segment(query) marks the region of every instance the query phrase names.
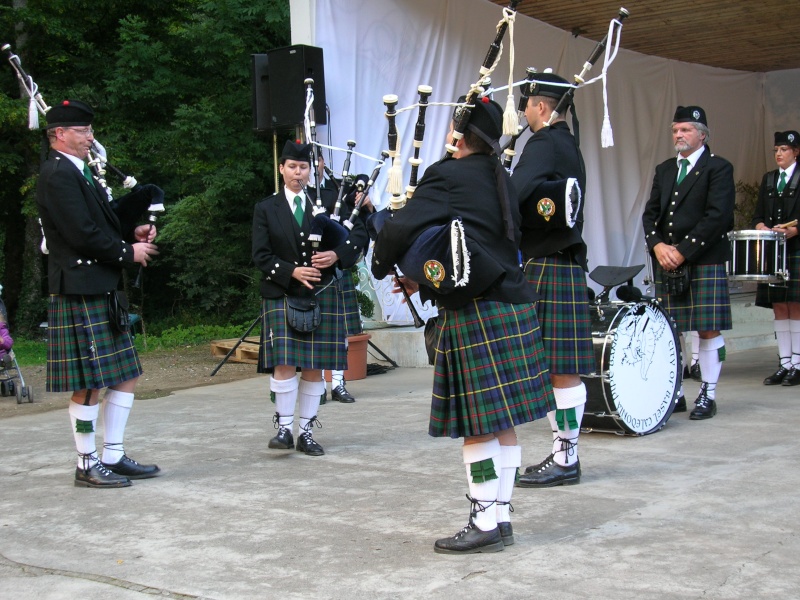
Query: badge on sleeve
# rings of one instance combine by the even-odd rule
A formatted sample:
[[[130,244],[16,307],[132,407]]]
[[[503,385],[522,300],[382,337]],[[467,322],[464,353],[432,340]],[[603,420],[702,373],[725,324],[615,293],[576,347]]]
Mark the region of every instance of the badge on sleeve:
[[[549,198],[543,198],[538,201],[537,206],[537,211],[540,216],[544,217],[545,221],[549,221],[555,212],[555,203]]]

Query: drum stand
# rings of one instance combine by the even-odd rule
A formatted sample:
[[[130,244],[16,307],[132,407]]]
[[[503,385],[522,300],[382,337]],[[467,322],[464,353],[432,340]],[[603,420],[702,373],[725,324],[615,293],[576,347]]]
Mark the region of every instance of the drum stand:
[[[220,362],[212,371],[209,376],[213,377],[218,371],[227,361],[235,352],[239,346],[245,339],[249,334],[261,320],[261,315],[259,315],[245,332],[228,352],[224,358]]]

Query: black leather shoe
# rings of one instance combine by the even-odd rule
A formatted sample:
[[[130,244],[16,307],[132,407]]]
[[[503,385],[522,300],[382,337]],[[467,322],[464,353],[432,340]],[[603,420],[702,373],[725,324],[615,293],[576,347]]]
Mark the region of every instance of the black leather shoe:
[[[139,479],[143,479],[155,477],[160,473],[160,468],[155,465],[142,465],[125,455],[123,455],[119,462],[114,464],[101,463],[105,468],[118,475],[126,477],[132,480]]]
[[[435,543],[434,549],[436,553],[455,554],[485,553],[502,551],[505,546],[498,527],[490,531],[485,532],[476,527],[470,518],[468,525],[451,537],[439,539]]]
[[[675,408],[674,406],[673,413],[687,412],[687,406],[685,396],[681,395],[676,401]]]
[[[514,544],[513,528],[510,522],[499,522],[498,527],[504,546],[509,546]]]
[[[579,460],[574,464],[566,467],[558,465],[552,459],[545,462],[542,467],[534,471],[526,473],[519,477],[516,486],[521,487],[530,487],[535,488],[552,487],[562,485],[574,485],[579,483],[581,474],[580,464]]]
[[[295,447],[292,433],[288,428],[280,427],[278,433],[268,442],[268,447],[272,449],[291,449]]]
[[[793,366],[789,371],[789,372],[784,378],[781,384],[783,386],[794,386],[800,384],[800,371]]]
[[[86,470],[79,467],[76,468],[74,485],[78,487],[103,488],[115,488],[132,486],[130,478],[116,474],[110,471],[99,462],[95,462],[90,469]]]
[[[780,385],[786,377],[790,372],[790,370],[782,366],[780,368],[768,377],[764,379],[763,384],[766,385]]]
[[[327,390],[325,390],[321,396],[320,399],[320,405],[323,405],[327,403]]]
[[[690,376],[693,380],[698,382],[702,382],[702,375],[700,366],[698,361],[690,367]]]
[[[332,390],[331,394],[332,400],[337,401],[343,403],[351,403],[355,402],[355,398],[345,389],[344,385],[340,385]]]
[[[312,456],[320,456],[325,454],[323,449],[313,438],[310,433],[306,432],[299,435],[296,450],[303,452],[307,455]]]
[[[716,414],[717,409],[715,400],[708,398],[704,390],[701,390],[700,395],[695,402],[695,408],[690,412],[690,420],[702,420],[711,418]]]
[[[536,465],[533,465],[526,467],[524,473],[526,474],[537,471],[544,467],[548,462],[552,461],[554,457],[553,453],[549,454],[543,461]]]

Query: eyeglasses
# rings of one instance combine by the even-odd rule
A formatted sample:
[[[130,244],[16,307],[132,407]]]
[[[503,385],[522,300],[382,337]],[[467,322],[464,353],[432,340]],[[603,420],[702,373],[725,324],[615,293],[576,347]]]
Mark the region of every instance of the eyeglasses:
[[[86,137],[94,134],[93,128],[89,127],[66,127],[63,129],[69,129],[81,134]]]

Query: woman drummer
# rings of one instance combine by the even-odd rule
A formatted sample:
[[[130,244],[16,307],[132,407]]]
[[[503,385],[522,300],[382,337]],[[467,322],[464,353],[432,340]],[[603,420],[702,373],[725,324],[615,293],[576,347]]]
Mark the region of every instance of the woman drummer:
[[[768,308],[772,306],[774,313],[774,324],[780,360],[779,369],[764,380],[764,385],[775,385],[792,386],[800,384],[800,241],[797,221],[800,217],[800,169],[796,168],[798,155],[800,151],[800,133],[792,130],[774,133],[774,153],[778,169],[770,171],[764,175],[760,186],[758,200],[751,226],[757,230],[780,232],[785,234],[789,277],[784,286],[761,284],[757,288],[756,305]]]

